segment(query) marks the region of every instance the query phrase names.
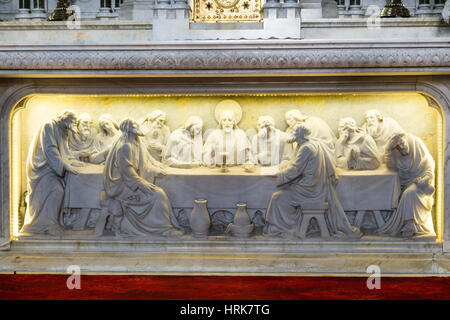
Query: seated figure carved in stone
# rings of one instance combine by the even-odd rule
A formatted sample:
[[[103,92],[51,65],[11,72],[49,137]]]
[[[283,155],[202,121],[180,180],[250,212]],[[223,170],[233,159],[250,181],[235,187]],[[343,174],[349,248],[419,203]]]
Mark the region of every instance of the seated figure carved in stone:
[[[434,237],[435,233],[432,218],[431,211],[433,203],[434,183],[434,175],[435,163],[427,148],[421,139],[409,133],[401,132],[393,135],[386,146],[386,151],[385,155],[388,168],[397,172],[399,177],[402,192],[399,202],[398,207],[392,216],[379,231],[378,233],[393,236],[411,237],[420,236],[429,236]]]
[[[100,131],[97,135],[94,144],[95,148],[97,152],[89,156],[89,162],[94,163],[102,163],[105,161],[110,149],[112,148],[113,144],[117,141],[120,136],[120,132],[119,127],[116,121],[109,114],[105,114],[100,116],[98,120]]]
[[[68,135],[69,131],[75,133],[77,129],[77,119],[76,114],[72,111],[66,111],[59,116],[43,125],[34,137],[29,150],[26,167],[27,179],[28,203],[22,232],[31,233],[47,233],[51,235],[58,236],[62,235],[63,230],[59,222],[60,214],[65,192],[64,187],[64,177],[66,172],[79,173],[77,167],[83,166],[83,163],[75,159],[68,146]]]
[[[203,123],[202,119],[197,116],[191,116],[186,121],[183,127],[172,132],[169,139],[163,155],[163,163],[172,167],[189,168],[202,165],[203,140],[202,133]]]
[[[270,166],[278,165],[282,160],[288,160],[292,152],[291,144],[287,143],[287,141],[290,137],[289,135],[275,128],[275,120],[270,116],[262,116],[258,118],[258,130],[257,134],[253,136],[251,146],[253,160],[255,164]]]
[[[95,143],[97,132],[93,124],[93,121],[90,115],[85,113],[78,116],[78,129],[76,133],[69,133],[69,147],[73,154],[80,160],[88,162],[89,160],[89,156],[96,152],[97,150],[95,146]]]
[[[264,234],[270,236],[297,237],[299,233],[300,223],[302,218],[301,205],[319,203],[328,203],[327,224],[329,232],[332,236],[360,237],[361,233],[357,227],[351,226],[336,194],[336,178],[332,159],[326,149],[328,148],[323,141],[309,138],[310,130],[304,125],[299,124],[296,128],[293,136],[288,142],[297,142],[299,147],[295,150],[295,154],[287,166],[279,170],[276,183],[280,190],[273,193],[266,214],[266,223],[264,229]]]
[[[165,125],[167,118],[167,114],[160,110],[155,110],[149,114],[142,124],[142,130],[145,136],[144,142],[148,150],[154,159],[160,162],[162,161],[162,157],[170,135],[170,131],[169,127]]]
[[[152,183],[156,175],[165,174],[163,166],[151,157],[140,138],[143,134],[136,121],[128,118],[120,123],[121,137],[113,147],[107,157],[103,177],[104,189],[108,198],[119,202],[120,206],[115,204],[113,210],[120,210],[121,212],[114,212],[114,216],[121,216],[120,222],[116,224],[116,234],[126,236],[144,236],[152,234],[167,236],[181,235],[180,226],[174,215],[170,202],[164,190],[158,187]]]
[[[236,102],[232,100],[224,100],[216,106],[216,118],[219,123],[219,127],[209,134],[206,140],[203,150],[203,161],[206,166],[212,166],[224,164],[229,165],[246,165],[249,169],[251,166],[251,160],[250,143],[244,131],[237,127],[242,115],[242,111],[240,105]]]
[[[288,111],[285,115],[285,119],[288,125],[286,133],[293,134],[295,130],[295,127],[299,124],[304,124],[310,129],[311,133],[309,139],[318,139],[324,142],[328,148],[330,153],[334,152],[336,138],[333,132],[326,122],[319,117],[309,116],[302,114],[302,112],[296,109]]]
[[[399,124],[393,119],[387,116],[383,116],[379,110],[374,109],[372,110],[368,110],[365,114],[365,121],[363,125],[362,124],[362,129],[372,137],[376,143],[380,156],[384,154],[386,145],[391,137],[395,132],[403,131]],[[384,159],[381,160],[384,161]]]
[[[344,169],[357,170],[372,170],[378,168],[380,165],[381,161],[376,144],[372,137],[356,126],[356,121],[352,118],[340,118],[338,130],[339,132],[339,139],[337,140],[335,149],[336,155],[336,166]]]

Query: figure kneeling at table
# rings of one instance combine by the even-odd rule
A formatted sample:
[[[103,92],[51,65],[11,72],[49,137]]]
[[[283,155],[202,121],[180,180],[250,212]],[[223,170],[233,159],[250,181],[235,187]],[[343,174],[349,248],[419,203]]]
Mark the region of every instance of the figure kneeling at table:
[[[273,193],[267,210],[264,234],[270,236],[297,237],[300,233],[300,223],[303,216],[301,210],[302,204],[323,203],[328,203],[327,224],[328,230],[331,236],[361,237],[361,233],[357,227],[351,226],[337,197],[335,187],[336,181],[332,159],[321,141],[314,139],[308,140],[310,131],[305,125],[301,124],[296,126],[293,136],[288,142],[290,143],[297,142],[299,146],[289,164],[281,169],[277,175],[277,186],[283,189]]]
[[[163,166],[151,157],[140,138],[143,134],[134,120],[126,119],[121,122],[120,127],[122,134],[120,138],[113,146],[107,158],[103,178],[104,187],[108,198],[120,201],[123,216],[116,228],[116,234],[120,235],[139,236],[154,234],[165,236],[173,236],[182,234],[181,228],[175,217],[169,200],[164,190],[151,183],[156,175],[165,173]]]

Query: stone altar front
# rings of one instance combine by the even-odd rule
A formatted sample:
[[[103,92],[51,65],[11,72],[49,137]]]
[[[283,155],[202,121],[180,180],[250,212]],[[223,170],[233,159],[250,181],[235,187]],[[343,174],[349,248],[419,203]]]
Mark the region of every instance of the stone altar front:
[[[184,239],[179,241],[170,239],[162,240],[117,241],[116,239],[106,236],[92,242],[89,230],[78,232],[67,230],[64,239],[60,240],[43,236],[37,236],[31,239],[27,237],[14,241],[14,250],[35,250],[39,247],[48,250],[107,251],[116,256],[126,255],[124,251],[141,252],[141,257],[154,257],[153,253],[147,252],[165,252],[161,258],[145,264],[138,268],[132,267],[127,259],[121,260],[124,262],[121,267],[111,269],[104,264],[103,267],[83,253],[83,260],[89,270],[115,270],[144,272],[150,267],[157,272],[163,272],[169,270],[175,272],[195,272],[199,270],[205,270],[221,272],[227,268],[231,270],[245,270],[249,272],[268,272],[273,269],[274,265],[260,259],[253,253],[258,252],[258,256],[264,251],[264,257],[277,260],[276,268],[282,272],[307,272],[312,269],[324,272],[334,272],[339,269],[349,270],[355,272],[364,272],[364,266],[371,263],[371,259],[376,259],[383,264],[386,270],[407,270],[401,265],[395,264],[393,257],[402,252],[405,259],[416,262],[408,265],[408,272],[431,272],[436,264],[445,268],[445,261],[437,259],[416,261],[414,257],[427,257],[432,254],[439,254],[442,245],[439,241],[435,243],[394,239],[383,237],[378,238],[366,236],[359,242],[351,241],[332,241],[318,242],[313,238],[300,241],[268,240],[258,236],[244,241],[232,238],[213,237],[208,240]],[[195,264],[190,267],[184,265],[176,265],[167,260],[163,256],[183,256],[174,253],[181,248],[190,248],[196,252],[217,252],[217,254],[209,254],[211,258],[204,262],[202,269],[196,269]],[[335,261],[330,265],[324,260],[331,252],[352,265],[344,265]],[[428,141],[435,141],[433,136],[421,135],[434,155],[438,154],[437,146],[428,143]],[[237,265],[226,259],[237,254],[246,258],[247,263]],[[53,259],[54,267],[64,271],[64,260],[57,262]],[[332,128],[334,122],[328,121],[331,109],[327,105],[325,118]],[[363,122],[363,110],[356,117],[359,124]],[[402,112],[393,108],[390,115],[395,117]],[[415,134],[421,131],[421,125],[411,123],[415,128]],[[295,262],[284,254],[288,252],[295,255]],[[177,124],[170,123],[171,128],[181,125],[184,121],[180,120]],[[315,114],[308,106],[305,114]],[[34,267],[28,264],[29,270],[39,268],[35,263]],[[110,264],[105,256],[101,263]],[[371,103],[367,108],[372,108],[376,106],[375,102]],[[351,109],[351,115],[355,116],[356,109]],[[409,101],[408,106],[414,109],[414,104]],[[422,117],[422,124],[430,118]],[[62,109],[58,108],[51,112],[57,113]],[[39,117],[39,112],[34,117],[35,122]],[[62,260],[68,253],[59,256]],[[373,100],[380,102],[380,96]],[[82,106],[77,101],[73,104]],[[27,141],[25,134],[22,141]],[[277,118],[277,123],[283,119]],[[191,254],[185,254],[186,259]],[[208,126],[215,126],[210,122]],[[226,260],[221,260],[220,255]],[[386,113],[385,108],[381,112]],[[354,260],[346,260],[350,257]]]

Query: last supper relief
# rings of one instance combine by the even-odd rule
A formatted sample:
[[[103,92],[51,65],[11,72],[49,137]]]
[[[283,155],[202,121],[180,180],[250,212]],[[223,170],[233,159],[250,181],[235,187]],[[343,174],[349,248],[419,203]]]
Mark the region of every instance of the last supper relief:
[[[362,238],[423,239],[434,241],[440,234],[440,187],[437,177],[441,171],[440,155],[442,140],[442,123],[438,111],[429,107],[425,98],[418,94],[389,94],[261,95],[39,95],[31,96],[13,116],[11,132],[14,188],[10,191],[13,205],[12,234],[16,237],[57,237],[102,238],[114,236],[118,238],[184,237],[213,238],[351,239],[357,240]]]

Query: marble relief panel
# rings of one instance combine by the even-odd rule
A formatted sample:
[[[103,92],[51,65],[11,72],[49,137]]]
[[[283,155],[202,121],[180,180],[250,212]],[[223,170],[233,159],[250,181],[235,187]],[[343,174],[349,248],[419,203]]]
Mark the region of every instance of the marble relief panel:
[[[425,99],[417,94],[343,94],[339,95],[267,95],[111,96],[37,95],[28,100],[24,109],[17,114],[21,146],[20,161],[21,195],[28,191],[27,214],[22,211],[25,237],[40,232],[63,238],[66,232],[83,232],[82,236],[97,236],[144,237],[151,235],[174,237],[215,236],[307,238],[359,238],[368,236],[409,238],[419,236],[435,239],[432,219],[436,219],[434,204],[437,149],[440,119],[436,110],[429,108]],[[46,161],[47,139],[58,141],[51,144],[64,160],[58,168],[50,165],[48,170],[56,174],[55,179],[38,186],[42,174],[29,168],[37,158],[37,167]],[[387,126],[384,140],[365,122],[373,113],[380,122],[394,121],[398,126]],[[51,195],[61,200],[59,207],[50,209],[43,204],[42,195],[60,182]],[[42,209],[44,223],[34,221],[42,212],[29,213],[33,197],[36,208]],[[34,180],[29,178],[34,172],[38,177]]]

